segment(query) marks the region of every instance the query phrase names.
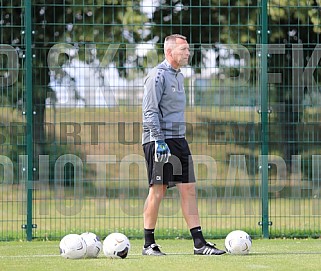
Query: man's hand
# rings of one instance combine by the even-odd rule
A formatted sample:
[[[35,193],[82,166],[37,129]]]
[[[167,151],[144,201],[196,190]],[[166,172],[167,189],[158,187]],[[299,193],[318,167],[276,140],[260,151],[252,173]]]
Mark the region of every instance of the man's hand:
[[[170,156],[171,155],[170,150],[168,146],[165,142],[164,140],[159,140],[155,141],[155,160],[156,162],[160,162],[167,163]]]

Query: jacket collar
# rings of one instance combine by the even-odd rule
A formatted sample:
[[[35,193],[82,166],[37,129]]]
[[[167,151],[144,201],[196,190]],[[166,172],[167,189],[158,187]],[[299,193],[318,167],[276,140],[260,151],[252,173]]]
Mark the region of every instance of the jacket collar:
[[[164,65],[171,70],[176,73],[178,73],[182,70],[178,69],[174,69],[166,59],[163,61],[163,63]]]

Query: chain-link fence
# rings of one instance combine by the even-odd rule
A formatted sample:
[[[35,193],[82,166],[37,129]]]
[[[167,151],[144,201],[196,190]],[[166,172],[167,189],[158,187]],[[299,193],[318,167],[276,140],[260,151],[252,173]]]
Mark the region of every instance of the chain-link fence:
[[[143,237],[142,214],[148,190],[147,176],[141,141],[143,79],[148,71],[163,59],[163,40],[168,34],[179,33],[187,36],[191,49],[191,59],[188,66],[182,69],[185,76],[187,137],[192,151],[197,179],[197,193],[202,226],[205,234],[211,238],[222,237],[233,229],[244,229],[254,236],[320,236],[320,142],[319,73],[320,48],[319,43],[320,17],[318,4],[310,1],[303,4],[293,0],[263,1],[240,0],[236,1],[147,1],[21,1],[1,1],[0,70],[1,109],[0,120],[0,235],[1,240],[42,238],[56,239],[70,232],[94,231],[102,237],[113,231],[121,231],[132,237]],[[157,235],[164,238],[188,237],[189,233],[180,210],[178,191],[174,188],[169,190],[161,207]]]

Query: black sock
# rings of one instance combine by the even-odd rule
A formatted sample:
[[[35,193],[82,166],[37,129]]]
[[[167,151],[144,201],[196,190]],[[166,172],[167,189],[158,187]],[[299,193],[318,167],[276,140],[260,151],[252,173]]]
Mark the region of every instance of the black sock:
[[[145,242],[144,246],[145,248],[154,243],[155,243],[154,233],[154,229],[144,229],[144,234]]]
[[[199,227],[201,226],[190,229],[191,234],[194,242],[194,246],[195,248],[199,248],[203,247],[206,243],[206,242],[203,236],[201,227]]]

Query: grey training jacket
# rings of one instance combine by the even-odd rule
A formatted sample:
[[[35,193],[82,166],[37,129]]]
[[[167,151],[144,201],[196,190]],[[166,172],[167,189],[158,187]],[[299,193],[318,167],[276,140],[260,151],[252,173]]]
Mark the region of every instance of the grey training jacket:
[[[186,99],[184,87],[184,77],[180,70],[176,70],[171,67],[167,60],[165,60],[150,71],[144,81],[144,91],[142,108],[143,118],[143,129],[142,144],[161,139],[176,138],[180,138],[185,137],[185,133],[186,129],[184,111],[185,111]]]

